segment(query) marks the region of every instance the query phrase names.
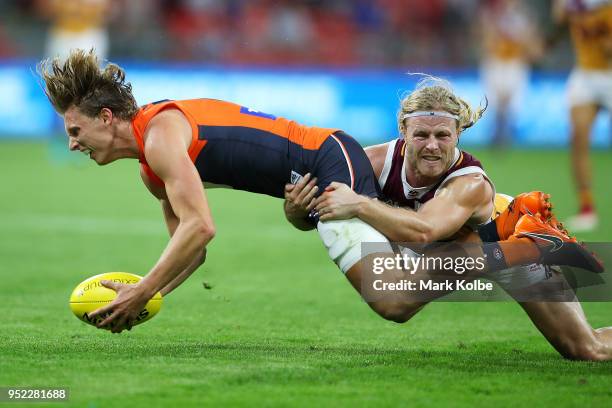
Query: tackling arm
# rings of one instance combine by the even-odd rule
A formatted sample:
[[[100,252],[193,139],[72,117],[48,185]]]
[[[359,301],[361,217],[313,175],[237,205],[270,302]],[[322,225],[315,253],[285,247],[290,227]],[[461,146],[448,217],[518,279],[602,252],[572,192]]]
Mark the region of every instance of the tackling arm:
[[[333,184],[331,194],[324,194],[317,205],[322,221],[356,216],[371,225],[393,241],[416,242],[431,242],[451,237],[456,233],[471,219],[475,219],[481,222],[485,222],[492,212],[493,191],[488,181],[481,174],[460,176],[450,181],[438,191],[436,197],[426,203],[416,212],[408,209],[392,207],[379,201],[360,196],[353,192],[346,186],[337,183]]]

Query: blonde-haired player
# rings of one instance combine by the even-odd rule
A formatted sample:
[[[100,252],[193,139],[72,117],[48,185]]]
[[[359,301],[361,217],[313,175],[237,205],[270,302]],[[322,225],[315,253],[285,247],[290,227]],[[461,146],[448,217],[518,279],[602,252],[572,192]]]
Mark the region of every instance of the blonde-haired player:
[[[568,23],[576,55],[576,63],[568,81],[568,99],[570,107],[572,148],[572,165],[579,198],[579,213],[567,221],[568,227],[575,231],[587,231],[596,228],[598,221],[593,200],[591,167],[589,154],[590,134],[593,124],[600,109],[612,110],[612,0],[556,0],[553,5],[553,16],[558,24]]]
[[[349,218],[358,218],[380,231],[393,242],[425,242],[444,241],[484,243],[483,252],[488,261],[498,256],[507,260],[522,258],[522,262],[508,262],[506,267],[487,272],[486,277],[496,281],[518,301],[528,293],[544,294],[552,275],[541,265],[507,268],[511,265],[524,265],[531,249],[524,240],[528,237],[557,240],[561,238],[575,248],[580,247],[555,227],[546,194],[538,192],[523,194],[513,200],[495,193],[493,185],[486,175],[479,161],[468,153],[457,149],[459,135],[465,129],[475,124],[484,112],[484,108],[472,109],[469,104],[454,93],[447,82],[429,76],[414,91],[402,99],[397,121],[402,138],[366,149],[385,199],[397,205],[392,206],[358,195],[345,185],[333,182],[318,199],[314,199],[313,186],[304,183],[286,187],[286,213],[289,220],[312,208],[317,209],[323,222],[335,222]],[[597,360],[612,358],[609,336],[612,331],[605,329],[594,335],[578,303],[549,303],[532,301],[520,303],[536,325],[560,353],[569,358]],[[439,292],[427,298],[415,290],[387,293],[376,299],[369,298],[368,286],[372,283],[362,271],[348,270],[346,276],[372,309],[384,318],[398,322],[405,322],[420,311],[428,302],[445,293]],[[416,280],[433,278],[432,274],[420,270],[412,275]],[[544,224],[535,213],[543,214],[550,222]],[[494,222],[489,222],[493,210],[497,216]],[[565,292],[555,294],[567,299]]]

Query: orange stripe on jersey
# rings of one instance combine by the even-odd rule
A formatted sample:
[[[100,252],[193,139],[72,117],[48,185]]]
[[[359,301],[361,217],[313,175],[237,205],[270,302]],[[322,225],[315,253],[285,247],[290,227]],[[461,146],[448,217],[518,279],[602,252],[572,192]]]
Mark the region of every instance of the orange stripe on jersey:
[[[460,155],[460,157],[456,164],[455,163],[453,167],[458,167],[462,162],[464,158],[463,152],[461,152]]]

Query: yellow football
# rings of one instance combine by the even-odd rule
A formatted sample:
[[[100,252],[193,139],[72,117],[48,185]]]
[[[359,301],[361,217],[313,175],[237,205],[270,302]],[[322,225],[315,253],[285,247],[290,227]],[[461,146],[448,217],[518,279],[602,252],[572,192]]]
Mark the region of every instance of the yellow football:
[[[70,297],[70,307],[75,316],[84,322],[94,326],[108,316],[100,316],[93,318],[89,318],[88,314],[110,303],[116,298],[117,294],[114,290],[104,287],[99,281],[106,280],[127,284],[134,284],[140,281],[142,277],[134,274],[122,272],[110,272],[97,275],[89,278],[77,285]],[[162,295],[158,292],[145,306],[138,316],[134,325],[140,324],[149,320],[159,312],[162,302]]]

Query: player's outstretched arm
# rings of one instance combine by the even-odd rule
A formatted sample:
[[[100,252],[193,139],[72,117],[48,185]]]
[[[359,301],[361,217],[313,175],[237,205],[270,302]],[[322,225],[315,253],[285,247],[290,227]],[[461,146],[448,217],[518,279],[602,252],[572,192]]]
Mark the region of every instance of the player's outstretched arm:
[[[341,183],[332,183],[326,191],[317,201],[316,209],[319,213],[321,221],[358,217],[378,230],[393,241],[416,242],[431,242],[451,237],[471,218],[482,218],[483,223],[492,212],[492,203],[493,191],[488,181],[482,175],[468,175],[458,177],[450,181],[438,191],[436,197],[429,201],[416,212],[408,209],[392,207],[381,202],[357,194]]]
[[[210,211],[199,176],[187,153],[191,137],[191,129],[185,118],[178,112],[168,111],[160,114],[152,120],[147,131],[145,145],[145,156],[150,167],[164,182],[166,195],[169,203],[178,221],[171,239],[155,265],[147,275],[137,285],[118,288],[118,296],[111,304],[95,311],[93,316],[111,312],[110,316],[100,323],[98,327],[111,328],[114,333],[130,327],[139,312],[154,294],[162,290],[180,275],[183,271],[192,269],[202,258],[202,250],[214,236],[215,230]]]
[[[155,293],[165,287],[191,265],[203,259],[202,250],[215,235],[214,225],[201,180],[187,153],[191,137],[191,128],[179,112],[170,111],[161,113],[151,121],[145,144],[145,156],[151,168],[164,182],[167,199],[165,214],[171,221],[175,217],[178,221],[172,237],[157,263],[141,283],[148,293]]]
[[[170,237],[173,236],[179,224],[179,219],[176,215],[166,194],[164,187],[154,183],[149,177],[143,169],[141,169],[141,176],[144,183],[153,196],[155,196],[160,202],[164,218]],[[206,248],[202,248],[202,256],[198,258],[184,270],[174,279],[160,291],[163,297],[179,286],[200,266],[205,262],[206,256]]]

